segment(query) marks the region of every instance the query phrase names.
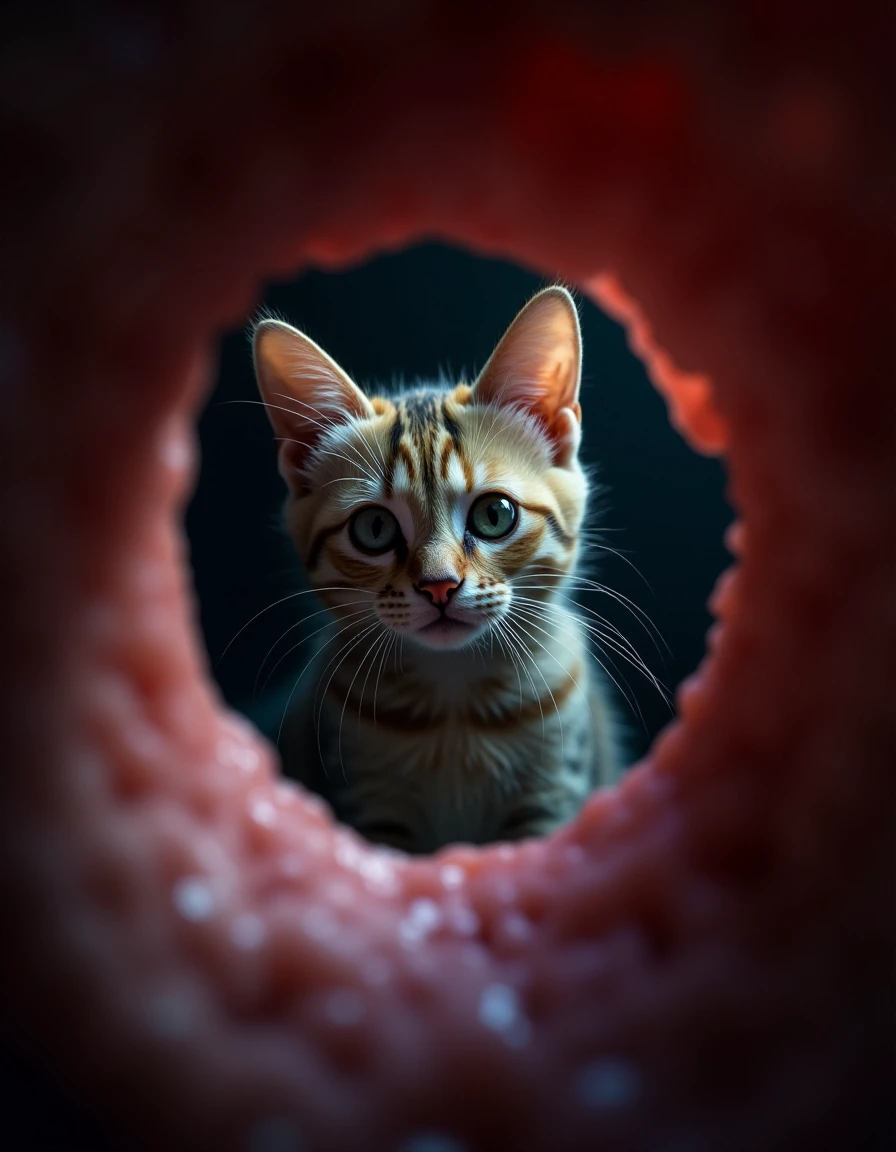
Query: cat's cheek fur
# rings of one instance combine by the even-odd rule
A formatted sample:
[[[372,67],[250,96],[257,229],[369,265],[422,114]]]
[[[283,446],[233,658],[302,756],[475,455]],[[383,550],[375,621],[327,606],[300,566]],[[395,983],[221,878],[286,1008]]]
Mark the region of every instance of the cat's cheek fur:
[[[551,429],[551,437],[554,447],[554,462],[556,467],[563,468],[568,468],[574,465],[577,461],[582,436],[581,423],[581,407],[577,403],[575,408],[563,408],[558,412]]]
[[[309,476],[306,465],[306,453],[300,444],[288,440],[279,442],[277,452],[277,467],[280,475],[287,487],[291,499],[301,499],[309,494],[312,489],[312,482]]]
[[[551,491],[555,500],[562,524],[569,535],[575,535],[579,532],[586,511],[589,492],[588,481],[577,459],[571,467],[565,468],[556,467],[551,470],[548,478]],[[589,512],[594,513],[593,507]]]

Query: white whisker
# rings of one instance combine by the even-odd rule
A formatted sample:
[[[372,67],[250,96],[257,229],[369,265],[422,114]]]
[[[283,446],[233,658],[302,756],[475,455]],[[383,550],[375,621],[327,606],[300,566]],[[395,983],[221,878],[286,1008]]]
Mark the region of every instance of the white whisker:
[[[506,616],[503,622],[508,629],[519,641],[545,685],[552,701],[557,717],[561,742],[561,761],[564,753],[564,740],[562,718],[552,690],[538,662],[532,658],[532,654],[525,642],[519,635],[520,630],[527,635],[546,652],[544,646],[534,637],[527,630],[518,620],[510,621]],[[536,691],[536,696],[541,710],[541,700]],[[556,661],[565,672],[566,670],[560,662]],[[533,692],[535,690],[533,682]],[[542,710],[542,720],[544,718]]]
[[[334,642],[342,634],[349,629],[357,626],[358,622],[352,622],[339,629],[333,636],[326,640],[323,646],[308,660],[294,683],[286,702],[277,733],[276,743],[279,748],[283,728],[293,697],[304,674],[322,654],[330,644]]]
[[[317,707],[315,725],[317,732],[317,743],[319,756],[326,772],[326,767],[321,746],[321,737],[320,733],[321,721],[327,693],[334,677],[345,660],[350,654],[373,630],[382,626],[377,618],[373,623],[364,628],[357,636],[350,639],[337,654],[344,653],[338,661],[322,691],[319,690],[320,705]],[[330,666],[336,658],[335,656],[324,670],[321,680]]]
[[[238,630],[227,644],[216,662],[216,667],[220,664],[227,652],[243,631],[262,615],[281,604],[298,597],[324,592],[341,591],[351,591],[364,593],[368,590],[348,585],[332,585],[330,586],[320,587],[302,590],[287,595],[279,599],[258,612],[253,616]]]
[[[344,779],[348,779],[342,754],[341,741],[346,707],[354,684],[368,658],[386,634],[384,631],[382,636],[375,636],[373,641],[369,646],[358,664],[346,691],[341,711],[337,735],[337,750]],[[363,700],[363,687],[362,689],[359,711]],[[382,629],[382,625],[378,620],[375,625]],[[369,629],[365,635],[369,635]]]
[[[574,590],[586,592],[596,592],[609,597],[617,602],[634,616],[641,627],[647,632],[656,647],[659,639],[671,656],[671,650],[657,627],[645,612],[625,596],[596,581],[576,575],[571,575],[561,579],[558,586],[548,585],[535,585],[527,583],[530,579],[543,579],[542,573],[532,573],[514,577],[514,585],[524,586],[530,589],[545,589],[562,593],[562,587],[570,587]],[[596,615],[592,609],[584,609]]]
[[[331,626],[333,620],[328,620],[325,624],[305,636],[296,644],[287,649],[278,659],[268,673],[261,688],[263,693],[280,664],[291,654],[314,637]],[[285,631],[268,651],[256,675],[253,693],[257,693],[258,681],[265,663],[281,640],[292,630],[304,624],[315,616],[332,610],[325,608],[298,621]],[[364,614],[370,608],[363,608],[347,614],[340,619],[348,619]],[[350,602],[346,605],[369,602],[359,600]]]
[[[640,707],[636,698],[631,692],[630,687],[624,677],[619,674],[626,686],[625,690],[617,679],[599,656],[595,655],[594,657],[604,672],[612,682],[623,697],[631,709],[638,714],[643,724],[644,722]],[[550,637],[552,634],[539,625],[530,610],[518,608],[519,613],[526,616],[529,623],[544,634]],[[569,631],[572,636],[576,634],[570,630]],[[539,645],[546,651],[543,645]],[[590,710],[590,701],[589,703],[589,712]]]
[[[373,719],[374,727],[376,727],[376,710],[377,694],[381,675],[387,658],[390,651],[396,647],[398,639],[398,633],[392,632],[389,638],[389,642],[384,648],[381,655],[376,678],[374,685],[373,706]]]
[[[644,675],[657,690],[666,703],[669,703],[668,689],[650,670],[647,664],[628,639],[613,625],[586,607],[568,597],[563,598],[585,612],[590,612],[600,621],[600,625],[594,624],[548,601],[543,601],[517,595],[513,599],[520,604],[532,606],[539,612],[552,611],[558,618],[571,617],[592,636],[615,652]]]

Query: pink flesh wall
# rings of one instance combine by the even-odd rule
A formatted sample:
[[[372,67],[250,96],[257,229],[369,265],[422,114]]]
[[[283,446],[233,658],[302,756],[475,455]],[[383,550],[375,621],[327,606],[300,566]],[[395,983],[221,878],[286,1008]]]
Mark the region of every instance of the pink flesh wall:
[[[16,180],[7,179],[0,369],[6,387],[0,434],[4,623],[3,914],[7,1004],[18,1037],[124,1147],[422,1152],[858,1148],[880,1128],[891,1051],[894,587],[894,405],[891,296],[893,183],[883,116],[887,37],[870,16],[747,4],[572,5],[453,5],[451,24],[420,3],[242,6],[183,0],[168,19],[122,5],[90,6],[65,36],[49,38],[44,6],[19,16],[0,49]],[[415,863],[368,848],[278,775],[271,748],[221,706],[200,652],[180,519],[197,468],[191,422],[215,374],[210,355],[220,332],[252,312],[262,280],[313,264],[337,267],[433,234],[570,279],[628,325],[678,428],[696,448],[725,453],[740,522],[730,541],[738,565],[719,582],[709,657],[678,697],[678,718],[619,790],[593,798],[574,825],[545,842],[480,851],[458,848]]]

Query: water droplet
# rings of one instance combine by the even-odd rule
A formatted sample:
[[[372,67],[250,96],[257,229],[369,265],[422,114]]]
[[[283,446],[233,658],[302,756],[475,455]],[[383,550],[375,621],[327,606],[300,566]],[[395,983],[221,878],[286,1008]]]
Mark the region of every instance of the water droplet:
[[[634,1064],[628,1060],[613,1056],[606,1056],[592,1062],[581,1069],[574,1078],[573,1091],[577,1100],[587,1107],[597,1109],[626,1107],[634,1103],[640,1098],[642,1090],[640,1073]]]
[[[481,995],[479,1009],[480,1018],[484,1025],[492,1030],[502,1031],[512,1023],[518,1014],[519,1010],[518,998],[515,991],[507,985],[499,984],[486,986]]]
[[[339,989],[327,994],[325,999],[324,1012],[330,1022],[342,1026],[351,1026],[360,1023],[366,1015],[366,1004],[364,998],[358,991],[351,989]]]
[[[192,876],[180,879],[174,886],[172,894],[174,904],[178,912],[187,920],[193,922],[199,922],[207,920],[213,913],[215,909],[215,899],[210,885],[205,878]]]
[[[234,945],[241,950],[251,951],[260,947],[264,941],[266,933],[266,927],[261,917],[251,913],[245,913],[238,916],[233,922],[230,929],[230,938]]]
[[[245,1147],[246,1152],[303,1152],[305,1144],[295,1123],[287,1117],[271,1116],[258,1120],[248,1132]]]
[[[442,923],[442,914],[438,904],[430,898],[422,897],[412,901],[406,916],[399,923],[398,933],[400,941],[406,945],[415,945],[423,940]]]
[[[305,875],[307,869],[304,861],[300,855],[296,853],[286,853],[280,858],[279,865],[279,869],[282,874],[291,879],[297,879]]]
[[[487,985],[481,994],[479,1004],[479,1019],[485,1027],[499,1035],[510,1047],[521,1047],[528,1042],[531,1032],[531,1025],[524,1013],[516,991],[508,985],[499,983]]]
[[[433,1131],[416,1133],[403,1140],[396,1148],[396,1152],[468,1152],[467,1146],[449,1135]]]
[[[350,870],[360,870],[364,862],[365,853],[348,838],[342,838],[337,841],[334,854],[336,861],[343,867]]]
[[[164,741],[155,729],[138,721],[127,728],[124,734],[124,739],[130,752],[145,762],[150,763],[159,759],[166,753],[166,747]]]
[[[377,868],[367,867],[361,872],[364,880],[364,887],[370,892],[378,896],[397,896],[401,891],[401,882],[390,865],[385,861],[380,861]]]
[[[269,799],[264,798],[260,798],[252,801],[250,805],[250,817],[256,824],[266,827],[273,827],[277,821],[277,811],[274,805]]]
[[[458,864],[446,864],[441,868],[439,873],[442,885],[447,889],[455,889],[461,886],[464,882],[466,878],[466,873]]]
[[[217,744],[217,759],[224,767],[235,768],[247,774],[252,774],[260,768],[261,760],[259,753],[253,748],[247,745],[228,738],[222,738]]]
[[[171,473],[188,472],[193,462],[192,446],[181,430],[169,428],[162,432],[159,442],[159,456],[163,468],[167,468]]]
[[[400,889],[400,883],[392,863],[380,854],[368,853],[360,864],[358,870],[367,889],[374,893],[382,895],[396,895]]]

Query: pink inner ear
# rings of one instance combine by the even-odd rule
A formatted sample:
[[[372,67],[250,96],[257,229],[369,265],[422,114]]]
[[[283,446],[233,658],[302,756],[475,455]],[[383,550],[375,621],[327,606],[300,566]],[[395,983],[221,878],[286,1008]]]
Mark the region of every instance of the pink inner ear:
[[[543,415],[551,429],[554,425],[557,416],[563,409],[572,408],[580,419],[581,410],[577,400],[580,375],[580,361],[577,346],[573,345],[557,349],[556,359],[541,406]]]
[[[528,411],[541,420],[553,440],[563,439],[568,425],[557,417],[566,408],[572,409],[579,420],[581,416],[578,400],[581,360],[581,342],[574,305],[563,290],[548,290],[532,300],[514,320],[485,367],[476,386],[476,396],[486,402],[516,406]]]

